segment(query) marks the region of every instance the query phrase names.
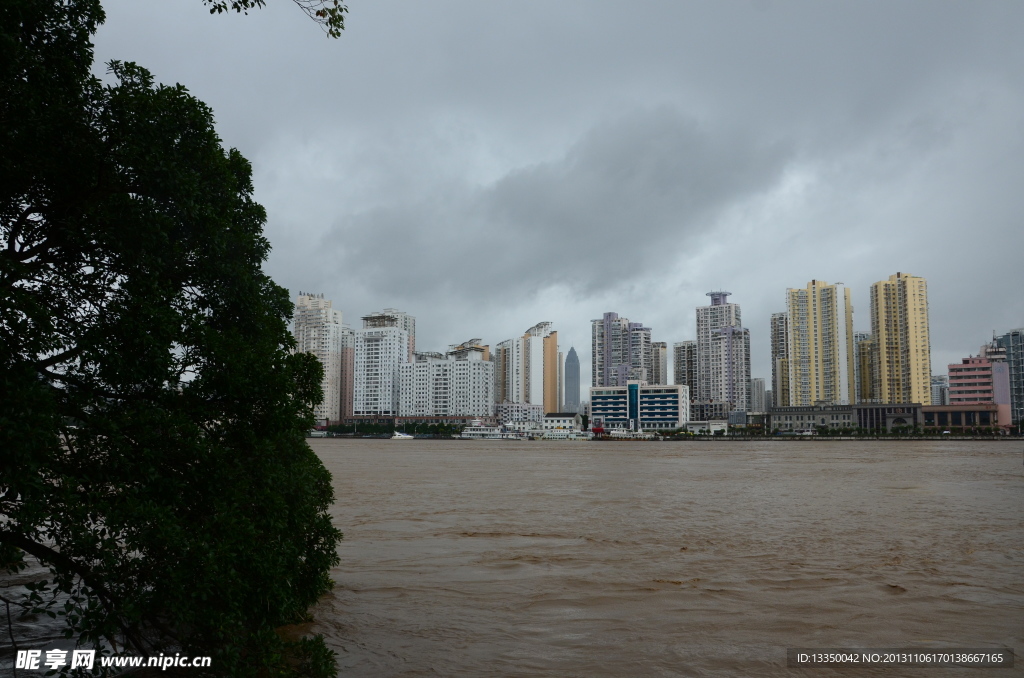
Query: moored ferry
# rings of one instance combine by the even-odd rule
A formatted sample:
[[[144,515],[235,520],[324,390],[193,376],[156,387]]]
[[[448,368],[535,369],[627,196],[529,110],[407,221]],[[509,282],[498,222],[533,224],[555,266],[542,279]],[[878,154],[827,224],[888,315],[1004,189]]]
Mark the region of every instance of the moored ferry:
[[[491,440],[522,440],[526,437],[520,433],[506,430],[504,427],[500,426],[495,427],[485,426],[478,420],[474,420],[469,425],[464,428],[459,436],[460,439]]]
[[[641,430],[619,429],[613,429],[607,433],[607,436],[612,439],[619,440],[651,440],[655,438],[655,434],[645,432]]]
[[[569,429],[549,429],[543,433],[542,439],[547,440],[561,440],[584,441],[593,440],[593,434],[589,431],[581,431]]]

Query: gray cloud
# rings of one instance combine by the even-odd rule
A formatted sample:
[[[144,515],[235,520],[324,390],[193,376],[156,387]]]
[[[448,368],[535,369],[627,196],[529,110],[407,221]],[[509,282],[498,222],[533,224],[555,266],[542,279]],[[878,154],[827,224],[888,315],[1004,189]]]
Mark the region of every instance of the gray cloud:
[[[844,281],[854,292],[858,328],[867,328],[867,285],[900,270],[930,279],[935,370],[973,351],[995,330],[1024,326],[1024,228],[1024,42],[1018,38],[1024,15],[1021,3],[889,2],[593,2],[445,3],[351,2],[348,29],[339,41],[328,41],[286,0],[244,17],[209,17],[200,1],[121,0],[106,2],[109,19],[96,38],[98,57],[138,60],[164,82],[181,82],[214,108],[223,137],[253,160],[258,199],[268,207],[269,272],[289,288],[322,290],[352,317],[387,305],[416,313],[424,345],[436,347],[476,335],[498,342],[541,320],[552,320],[588,363],[589,320],[611,309],[654,327],[655,338],[671,342],[693,336],[693,307],[705,303],[708,288],[730,288],[752,332],[755,375],[767,373],[767,315],[782,308],[784,291],[815,278]]]
[[[571,147],[562,159],[515,170],[488,186],[441,186],[438,193],[414,203],[396,203],[341,218],[324,238],[324,248],[364,282],[379,290],[416,299],[430,298],[465,284],[466,279],[484,281],[498,290],[532,293],[558,283],[588,294],[626,283],[645,272],[645,263],[667,247],[686,248],[711,229],[722,210],[776,184],[793,152],[781,144],[760,144],[732,130],[703,125],[665,106],[597,126]]]

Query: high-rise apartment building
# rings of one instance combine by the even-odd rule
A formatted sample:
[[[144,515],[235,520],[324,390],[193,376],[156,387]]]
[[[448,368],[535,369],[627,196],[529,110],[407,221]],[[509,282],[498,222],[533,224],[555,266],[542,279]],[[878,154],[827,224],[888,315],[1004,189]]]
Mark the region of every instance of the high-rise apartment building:
[[[565,386],[565,401],[562,409],[566,412],[578,412],[580,407],[580,363],[576,350],[571,346],[564,362]]]
[[[354,359],[355,345],[355,333],[348,325],[343,325],[341,343],[342,347],[341,366],[341,404],[340,419],[345,420],[353,416],[354,398],[354,381],[355,363]]]
[[[673,383],[677,385],[688,385],[688,393],[696,393],[697,371],[697,342],[692,340],[673,343]]]
[[[1007,332],[995,338],[994,342],[1003,349],[1009,372],[1012,422],[1019,423],[1024,422],[1024,328],[1018,328]]]
[[[630,380],[649,381],[652,374],[651,329],[644,327],[642,323],[633,323],[613,312],[608,312],[600,319],[592,320],[592,386],[624,385]]]
[[[949,380],[947,375],[933,375],[931,379],[931,405],[949,405]]]
[[[415,327],[415,320],[404,313],[388,309],[362,317],[364,327],[355,330],[353,412],[355,417],[379,416],[392,417],[398,414],[400,387],[400,365],[410,362],[409,333],[406,327]]]
[[[804,407],[814,405],[850,405],[855,399],[853,333],[853,310],[849,290],[841,283],[832,284],[813,279],[804,289],[787,289],[788,337],[787,341],[789,401],[788,407]]]
[[[871,334],[874,345],[874,358],[872,368],[875,373],[872,388],[874,398],[880,403],[912,403],[931,404],[931,371],[927,284],[924,278],[897,272],[887,280],[874,283],[870,291]]]
[[[712,336],[710,383],[707,392],[711,396],[706,400],[710,403],[728,403],[728,410],[733,411],[739,410],[750,411],[750,337],[748,329],[736,326],[728,326],[719,329]]]
[[[402,364],[399,369],[400,376],[399,417],[456,417],[461,416],[490,417],[494,415],[494,363],[488,359],[488,347],[480,345],[478,338],[455,347],[446,354],[417,352],[413,363]]]
[[[768,407],[767,394],[771,392],[766,390],[764,378],[751,378],[750,395],[750,400],[751,404],[750,409],[753,412],[768,412]]]
[[[512,338],[496,344],[494,353],[495,371],[495,403],[527,403],[523,388],[525,377],[522,352],[523,346],[519,338]]]
[[[770,337],[770,351],[772,375],[772,400],[768,405],[777,407],[788,406],[789,398],[788,332],[788,315],[785,311],[771,314]]]
[[[696,308],[697,341],[697,391],[696,402],[700,405],[714,405],[716,410],[749,410],[750,350],[749,330],[742,328],[740,308],[738,304],[726,302],[730,292],[714,291],[707,294],[711,297],[711,305]],[[703,407],[702,416],[709,409]]]
[[[558,404],[557,409],[558,412],[564,412],[565,396],[565,357],[563,351],[558,351],[557,355],[558,375],[558,389],[557,400]]]
[[[387,308],[382,311],[371,314],[364,319],[364,327],[368,318],[371,318],[373,323],[377,326],[386,326],[395,327],[405,330],[409,338],[409,344],[407,362],[413,362],[416,348],[416,322],[414,317],[405,312],[391,308]]]
[[[874,372],[873,358],[875,350],[875,346],[870,333],[854,331],[854,395],[855,403],[871,403],[876,401],[872,388],[875,379]]]
[[[651,372],[648,380],[651,385],[668,385],[668,351],[666,342],[651,342]]]
[[[630,347],[630,378],[649,382],[653,377],[653,366],[651,332],[650,328],[644,327],[642,323],[631,323],[629,325]]]
[[[324,295],[300,292],[293,314],[293,332],[296,342],[295,351],[313,354],[323,364],[324,372],[322,384],[323,400],[314,407],[314,416],[320,423],[339,419],[342,413],[343,367],[344,326],[342,322],[342,312],[332,308],[332,301],[324,299]]]
[[[559,371],[557,331],[551,330],[551,322],[542,322],[530,328],[522,337],[506,340],[496,345],[495,352],[496,385],[495,392],[495,401],[499,403],[528,403],[543,406],[545,412],[557,412],[559,403]]]

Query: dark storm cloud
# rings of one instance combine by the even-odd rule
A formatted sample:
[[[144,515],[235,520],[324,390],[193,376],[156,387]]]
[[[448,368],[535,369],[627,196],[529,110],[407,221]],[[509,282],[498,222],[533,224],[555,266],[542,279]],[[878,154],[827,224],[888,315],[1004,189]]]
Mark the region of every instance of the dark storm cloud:
[[[469,279],[482,280],[500,290],[531,293],[559,283],[589,294],[629,282],[646,271],[644,263],[669,246],[685,250],[713,229],[721,211],[775,185],[793,153],[785,145],[759,143],[735,131],[700,123],[665,106],[597,126],[559,159],[514,171],[485,187],[450,187],[426,200],[378,208],[340,220],[324,240],[325,250],[337,255],[344,266],[373,288],[412,299],[430,298]]]
[[[562,336],[574,337],[586,371],[590,319],[609,309],[653,326],[656,341],[692,338],[694,307],[705,303],[707,289],[731,289],[752,332],[755,376],[767,373],[767,316],[782,309],[785,290],[815,278],[844,282],[853,289],[857,329],[867,329],[867,288],[899,270],[930,280],[935,371],[974,350],[995,330],[1024,326],[1024,227],[1024,40],[1024,4],[1009,2],[575,2],[349,2],[348,28],[339,41],[324,40],[289,0],[278,0],[246,17],[210,17],[199,0],[124,0],[106,2],[109,21],[96,37],[98,58],[137,60],[164,82],[181,82],[214,108],[223,138],[253,160],[257,197],[268,208],[267,234],[274,248],[266,269],[287,288],[321,290],[352,318],[368,310],[398,305],[417,315],[426,346],[474,336],[502,340],[541,320],[554,320]]]

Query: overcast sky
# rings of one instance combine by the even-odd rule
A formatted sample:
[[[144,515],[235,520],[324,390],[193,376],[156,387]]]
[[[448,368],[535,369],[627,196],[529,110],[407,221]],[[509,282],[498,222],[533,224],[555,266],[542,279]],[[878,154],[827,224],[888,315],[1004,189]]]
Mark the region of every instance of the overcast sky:
[[[268,209],[269,273],[291,291],[323,292],[354,328],[365,313],[392,306],[417,316],[417,348],[435,351],[476,336],[493,345],[541,321],[553,321],[564,351],[574,344],[590,384],[590,321],[611,310],[653,328],[652,339],[671,343],[695,337],[695,309],[712,289],[730,290],[752,335],[753,376],[769,377],[769,315],[785,309],[785,290],[815,279],[844,283],[853,290],[856,330],[869,330],[868,285],[898,271],[926,277],[929,285],[933,373],[974,352],[996,332],[1024,325],[1024,2],[678,2],[444,2],[351,0],[343,36],[331,41],[289,0],[275,0],[251,14],[210,16],[200,0],[106,0],[107,22],[95,36],[97,61],[132,60],[150,69],[161,83],[181,83],[214,109],[221,138],[253,161],[257,199]]]

